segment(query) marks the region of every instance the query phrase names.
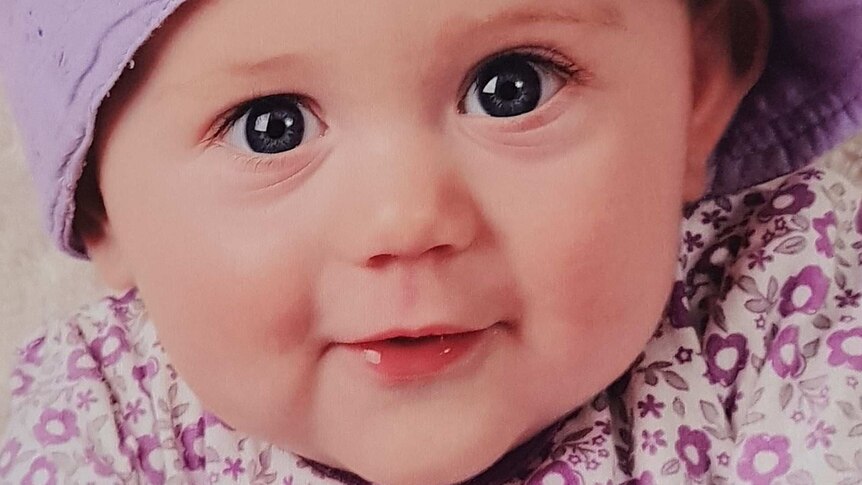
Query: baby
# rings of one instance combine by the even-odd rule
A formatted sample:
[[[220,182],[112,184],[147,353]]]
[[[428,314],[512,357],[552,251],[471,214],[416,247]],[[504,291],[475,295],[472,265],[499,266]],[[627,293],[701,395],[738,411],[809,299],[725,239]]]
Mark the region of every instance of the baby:
[[[63,251],[89,259],[117,294],[46,327],[22,346],[12,378],[11,419],[0,443],[0,483],[486,484],[855,483],[862,481],[862,270],[862,193],[842,176],[807,164],[860,128],[862,115],[862,0],[407,0],[200,0],[68,1],[0,0],[0,64],[45,206],[49,230]]]

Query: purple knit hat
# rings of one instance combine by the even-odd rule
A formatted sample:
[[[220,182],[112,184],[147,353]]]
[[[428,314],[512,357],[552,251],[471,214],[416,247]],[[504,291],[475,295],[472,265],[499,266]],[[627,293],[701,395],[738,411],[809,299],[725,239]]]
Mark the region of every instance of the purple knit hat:
[[[76,257],[86,258],[83,245],[73,230],[75,192],[93,136],[95,119],[100,104],[144,41],[185,0],[0,0],[0,68],[5,78],[5,90],[24,140],[25,152],[40,194],[48,230],[60,249]],[[766,72],[743,103],[711,160],[713,179],[710,195],[731,193],[798,169],[862,128],[862,0],[767,0],[773,13],[774,35]]]

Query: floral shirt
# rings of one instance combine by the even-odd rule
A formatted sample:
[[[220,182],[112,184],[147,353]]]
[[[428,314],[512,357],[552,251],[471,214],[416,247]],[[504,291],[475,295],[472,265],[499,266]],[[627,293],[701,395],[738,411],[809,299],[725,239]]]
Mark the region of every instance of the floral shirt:
[[[667,308],[649,343],[627,372],[593,399],[499,461],[471,483],[580,485],[693,483],[786,484],[862,484],[862,270],[862,212],[860,190],[836,173],[812,167],[733,195],[687,207],[682,224],[677,278]],[[71,318],[48,326],[22,347],[12,378],[11,419],[0,443],[0,483],[126,483],[361,484],[364,480],[347,472],[327,468],[240,433],[206,410],[170,364],[135,290],[91,305]]]

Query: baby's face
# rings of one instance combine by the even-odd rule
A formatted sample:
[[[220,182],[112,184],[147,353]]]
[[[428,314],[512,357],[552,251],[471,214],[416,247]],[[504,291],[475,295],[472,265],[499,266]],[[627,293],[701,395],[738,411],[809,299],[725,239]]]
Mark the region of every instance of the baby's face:
[[[660,317],[673,277],[680,209],[684,199],[692,87],[690,27],[685,4],[678,0],[629,1],[555,0],[290,0],[193,2],[161,29],[113,95],[101,118],[100,175],[108,217],[107,244],[129,283],[138,286],[174,365],[210,410],[238,429],[318,461],[385,483],[455,483],[478,473],[511,448],[590,398],[622,373],[646,343]],[[406,345],[380,338],[461,333]]]

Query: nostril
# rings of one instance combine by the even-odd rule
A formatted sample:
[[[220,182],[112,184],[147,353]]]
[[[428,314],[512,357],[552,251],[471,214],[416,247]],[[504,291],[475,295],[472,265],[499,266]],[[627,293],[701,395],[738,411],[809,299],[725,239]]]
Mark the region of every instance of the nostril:
[[[412,259],[415,257],[422,257],[426,256],[437,257],[442,257],[454,252],[454,246],[447,244],[441,244],[424,251],[418,256],[411,254],[401,254],[397,255],[389,254],[380,254],[370,257],[367,262],[367,266],[371,268],[379,268],[388,264],[394,259]]]
[[[444,244],[433,247],[426,251],[427,254],[433,257],[442,257],[453,253],[454,249],[453,245],[447,244]]]
[[[367,266],[371,268],[378,268],[383,266],[387,264],[394,256],[390,254],[380,254],[369,258]]]

